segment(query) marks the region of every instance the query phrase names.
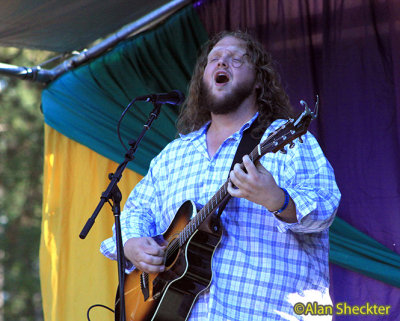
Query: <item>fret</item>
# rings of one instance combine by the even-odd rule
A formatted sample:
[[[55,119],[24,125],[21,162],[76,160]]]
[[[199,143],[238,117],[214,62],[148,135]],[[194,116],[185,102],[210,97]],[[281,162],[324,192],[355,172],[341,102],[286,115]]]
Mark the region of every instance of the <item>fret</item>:
[[[290,119],[284,124],[269,135],[266,140],[257,145],[249,155],[250,158],[253,163],[260,159],[264,154],[271,152],[276,152],[283,149],[288,143],[293,144],[294,139],[299,138],[299,142],[301,143],[301,135],[306,133],[310,122],[317,117],[318,111],[318,105],[319,99],[317,95],[317,101],[315,107],[315,111],[311,112],[306,103],[303,100],[299,102],[305,107],[305,110],[298,116],[296,120]],[[215,194],[193,218],[185,228],[181,232],[179,235],[180,246],[182,246],[187,240],[216,208],[218,208],[220,204],[228,194],[227,187],[228,189],[229,180],[227,180]]]
[[[195,229],[198,227],[198,216],[195,216],[193,222]]]
[[[191,234],[189,235],[193,234],[194,230],[196,229],[195,225],[191,224],[190,225],[190,230],[189,228],[190,232],[189,234]]]

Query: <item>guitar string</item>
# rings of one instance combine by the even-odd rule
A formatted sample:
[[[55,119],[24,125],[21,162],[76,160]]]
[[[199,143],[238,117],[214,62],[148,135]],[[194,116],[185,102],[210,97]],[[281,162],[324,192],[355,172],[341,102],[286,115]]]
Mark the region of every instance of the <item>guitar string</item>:
[[[169,259],[174,252],[186,242],[189,237],[199,226],[208,216],[223,199],[227,193],[227,189],[228,179],[222,186],[206,205],[199,212],[188,224],[179,234],[178,238],[174,239],[171,246],[167,249],[166,258]],[[250,158],[253,162],[259,158],[267,152],[271,147],[271,151],[275,147],[279,145],[278,140],[274,140],[274,139],[270,142],[278,133],[286,128],[287,123],[286,123],[272,133],[266,141],[259,144],[249,155]],[[261,145],[261,156],[258,149]],[[220,195],[220,199],[218,199],[218,195]],[[215,208],[213,204],[215,200]],[[210,209],[210,202],[211,204],[211,212]],[[206,208],[206,211],[203,209]],[[286,144],[290,142],[288,141]]]
[[[181,241],[181,246],[186,242],[188,238],[208,216],[215,209],[214,202],[217,206],[227,194],[227,188],[228,180],[222,186],[206,205],[203,208],[194,218],[193,220],[189,222],[187,226],[181,231],[179,238]],[[257,150],[257,146],[249,155],[252,160],[254,160],[259,156]],[[264,150],[268,145],[260,147]],[[211,205],[211,210],[209,209]],[[264,144],[266,143],[268,142],[264,142]]]

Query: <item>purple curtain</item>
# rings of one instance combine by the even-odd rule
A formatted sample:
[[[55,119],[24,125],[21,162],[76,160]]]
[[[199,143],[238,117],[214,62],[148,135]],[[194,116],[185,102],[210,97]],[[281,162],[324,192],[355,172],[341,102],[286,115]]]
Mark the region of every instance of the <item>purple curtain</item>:
[[[300,110],[299,100],[303,99],[313,107],[316,93],[321,97],[320,117],[312,125],[311,130],[319,141],[326,155],[334,167],[342,198],[338,216],[353,226],[399,254],[400,250],[400,138],[400,2],[395,0],[354,0],[350,1],[328,0],[321,1],[293,0],[211,0],[198,2],[196,8],[210,36],[222,30],[246,30],[260,40],[273,55],[293,105]],[[400,289],[331,264],[331,294],[335,303],[346,302],[351,305],[363,305],[367,303],[381,305],[391,305],[390,316],[369,316],[367,320],[395,320],[400,314]],[[361,320],[363,316],[336,316],[335,320]]]

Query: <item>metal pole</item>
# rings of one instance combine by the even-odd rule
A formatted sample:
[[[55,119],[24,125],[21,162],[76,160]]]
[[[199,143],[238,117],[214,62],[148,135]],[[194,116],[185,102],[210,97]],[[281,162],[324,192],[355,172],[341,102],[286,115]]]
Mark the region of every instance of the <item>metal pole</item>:
[[[105,52],[130,36],[142,32],[164,19],[191,2],[191,0],[173,0],[153,11],[136,21],[124,27],[98,44],[66,60],[52,69],[49,70],[43,69],[39,66],[31,67],[23,67],[4,64],[0,63],[0,74],[17,77],[24,80],[28,80],[45,83],[49,83],[67,71],[77,67],[101,55]]]

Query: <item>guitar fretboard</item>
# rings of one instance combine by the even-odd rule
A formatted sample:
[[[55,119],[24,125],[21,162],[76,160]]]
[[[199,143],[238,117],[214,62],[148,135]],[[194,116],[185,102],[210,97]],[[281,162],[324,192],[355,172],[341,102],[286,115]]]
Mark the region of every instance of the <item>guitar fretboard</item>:
[[[267,153],[272,152],[276,152],[280,150],[286,153],[284,149],[285,146],[290,143],[290,147],[294,147],[293,140],[307,132],[307,129],[311,121],[316,118],[318,107],[318,96],[317,100],[315,112],[311,112],[306,103],[303,101],[299,102],[305,106],[305,110],[298,116],[296,120],[290,119],[280,127],[269,135],[267,139],[257,145],[249,155],[250,159],[254,163]],[[227,192],[229,181],[228,179],[213,196],[179,234],[179,246],[184,245],[192,235],[207,218],[207,217],[215,212],[223,203],[231,198],[230,194]],[[244,167],[243,163],[239,166]]]
[[[181,247],[191,236],[207,218],[210,215],[216,211],[219,207],[226,199],[231,197],[227,190],[228,188],[229,180],[227,180],[214,195],[204,206],[197,214],[186,226],[181,232],[179,236],[179,242]],[[254,162],[258,160],[262,155],[259,155],[259,144],[249,155],[250,159]]]

